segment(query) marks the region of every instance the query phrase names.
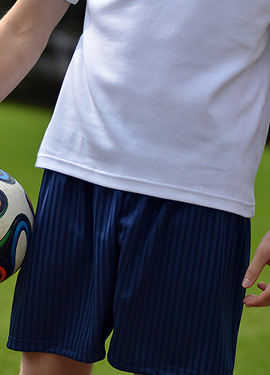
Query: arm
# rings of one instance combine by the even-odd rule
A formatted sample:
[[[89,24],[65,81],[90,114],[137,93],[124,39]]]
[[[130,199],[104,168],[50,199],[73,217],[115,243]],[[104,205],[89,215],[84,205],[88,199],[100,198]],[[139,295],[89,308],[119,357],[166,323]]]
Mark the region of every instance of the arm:
[[[252,286],[256,281],[265,265],[270,265],[270,230],[263,238],[258,247],[255,254],[253,259],[246,273],[242,284],[244,288],[248,288]],[[247,295],[243,301],[246,307],[257,307],[270,306],[270,284],[262,283],[258,283],[257,286],[263,291],[258,296],[252,295]]]
[[[7,14],[0,20],[0,102],[12,91],[34,66],[46,46],[51,33],[63,16],[69,7],[69,3],[65,0],[18,0]]]

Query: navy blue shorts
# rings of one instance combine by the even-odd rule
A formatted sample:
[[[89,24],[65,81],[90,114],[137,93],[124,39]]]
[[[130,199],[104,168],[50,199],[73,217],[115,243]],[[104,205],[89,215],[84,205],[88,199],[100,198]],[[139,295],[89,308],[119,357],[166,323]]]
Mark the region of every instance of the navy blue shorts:
[[[106,188],[50,171],[45,171],[37,210],[35,227],[30,248],[18,277],[13,306],[8,347],[15,350],[54,353],[87,363],[99,361],[105,357],[104,342],[113,330],[108,356],[109,363],[118,369],[141,374],[164,375],[195,375],[232,374],[233,370],[237,336],[242,310],[242,301],[244,294],[241,284],[249,259],[250,231],[250,220],[231,213],[194,205]]]

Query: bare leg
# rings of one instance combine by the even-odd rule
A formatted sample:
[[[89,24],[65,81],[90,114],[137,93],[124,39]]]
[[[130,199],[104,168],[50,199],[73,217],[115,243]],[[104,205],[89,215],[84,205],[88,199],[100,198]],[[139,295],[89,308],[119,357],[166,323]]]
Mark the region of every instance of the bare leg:
[[[91,375],[91,372],[93,365],[75,361],[62,356],[46,353],[37,353],[27,352],[22,354],[22,359],[21,370],[20,375],[79,375]]]

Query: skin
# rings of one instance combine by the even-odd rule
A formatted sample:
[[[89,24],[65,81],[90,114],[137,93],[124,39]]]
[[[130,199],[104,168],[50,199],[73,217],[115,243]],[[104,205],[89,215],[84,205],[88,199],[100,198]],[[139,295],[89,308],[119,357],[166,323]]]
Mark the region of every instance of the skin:
[[[64,0],[18,0],[7,14],[0,20],[0,44],[1,48],[0,55],[0,102],[16,87],[32,68],[36,63],[47,44],[49,38],[52,32],[63,16],[66,12],[69,6],[68,2]]]
[[[77,374],[84,375],[90,375],[92,370],[92,364],[87,364],[79,362],[60,356],[54,354],[46,353],[22,353],[22,359],[20,375],[58,375],[73,375]]]
[[[79,362],[60,356],[54,354],[46,353],[23,353],[22,360],[20,375],[58,375],[91,375],[93,364],[87,364]],[[139,375],[138,373],[133,375]]]
[[[256,251],[253,259],[248,268],[243,281],[243,287],[247,289],[253,285],[256,281],[261,273],[261,272],[266,265],[270,265],[270,231],[268,231],[263,238],[260,243]],[[256,285],[262,292],[258,295],[251,294],[247,295],[243,301],[246,307],[261,307],[270,306],[270,283],[261,282]]]

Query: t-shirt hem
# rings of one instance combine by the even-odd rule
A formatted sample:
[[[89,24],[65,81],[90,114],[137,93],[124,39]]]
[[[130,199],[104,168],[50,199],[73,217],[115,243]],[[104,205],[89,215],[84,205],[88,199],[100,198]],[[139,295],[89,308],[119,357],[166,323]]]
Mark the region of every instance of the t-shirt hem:
[[[255,212],[255,204],[242,201],[235,199],[200,191],[189,189],[179,186],[175,186],[131,177],[115,175],[110,173],[94,169],[69,161],[43,154],[39,154],[36,163],[37,168],[47,169],[72,176],[101,186],[151,196],[199,205],[234,213],[241,216],[249,218],[253,217]]]

